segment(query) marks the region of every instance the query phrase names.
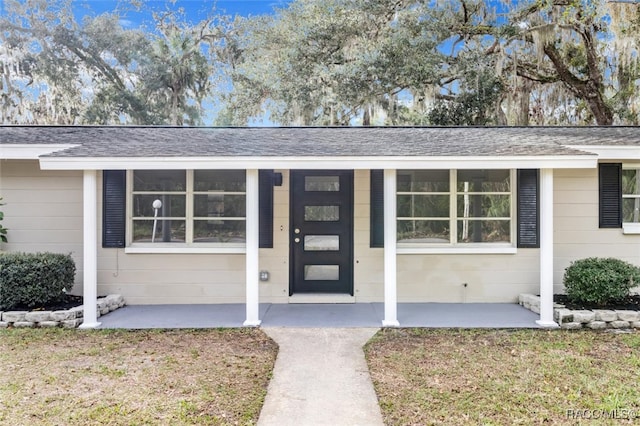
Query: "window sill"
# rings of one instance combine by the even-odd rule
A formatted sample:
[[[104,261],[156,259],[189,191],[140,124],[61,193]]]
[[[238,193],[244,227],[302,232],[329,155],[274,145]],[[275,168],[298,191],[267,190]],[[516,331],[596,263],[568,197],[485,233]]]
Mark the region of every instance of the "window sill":
[[[640,234],[640,223],[623,223],[623,234]]]
[[[195,247],[191,246],[171,247],[135,246],[125,247],[125,254],[246,254],[246,247],[244,246],[223,246]]]
[[[517,248],[513,246],[455,246],[457,247],[450,246],[446,247],[442,246],[438,247],[430,247],[422,245],[411,246],[403,244],[397,246],[397,254],[467,254],[517,254]]]

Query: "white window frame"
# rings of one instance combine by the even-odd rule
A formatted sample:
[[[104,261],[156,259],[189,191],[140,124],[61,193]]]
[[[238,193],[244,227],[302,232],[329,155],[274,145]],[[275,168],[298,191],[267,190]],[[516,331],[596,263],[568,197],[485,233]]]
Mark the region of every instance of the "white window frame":
[[[449,169],[449,193],[433,193],[425,192],[426,195],[431,194],[449,195],[449,222],[450,230],[449,243],[423,243],[397,242],[397,254],[513,254],[517,252],[516,242],[517,226],[516,207],[517,194],[516,169],[509,169],[510,189],[510,243],[469,243],[457,242],[458,236],[457,223],[459,219],[457,215],[457,196],[465,193],[457,191],[457,172],[464,169]],[[404,191],[396,191],[396,195],[406,195]],[[395,217],[397,220],[414,218]],[[507,218],[487,218],[494,220]],[[484,192],[481,194],[493,194],[490,192]],[[485,170],[498,170],[492,168],[488,168]],[[431,218],[417,218],[426,220]]]
[[[246,243],[224,243],[220,242],[198,243],[193,243],[194,229],[194,221],[201,219],[211,219],[207,218],[194,216],[194,201],[196,195],[246,195],[246,191],[194,191],[194,170],[185,170],[186,191],[167,191],[162,194],[177,195],[185,195],[185,217],[172,217],[168,219],[185,220],[185,242],[133,242],[133,224],[136,219],[133,215],[133,195],[158,192],[154,191],[133,191],[133,179],[135,170],[127,170],[126,188],[127,196],[127,217],[125,253],[182,253],[201,254],[218,253],[239,254],[246,253]],[[225,220],[242,220],[246,222],[246,216],[242,218],[221,218]]]
[[[624,234],[640,234],[640,222],[624,222],[624,220],[622,225]],[[640,163],[622,163],[622,170],[636,170],[636,171],[640,177]],[[640,204],[640,186],[638,194],[622,194],[622,203],[626,199],[637,199]]]

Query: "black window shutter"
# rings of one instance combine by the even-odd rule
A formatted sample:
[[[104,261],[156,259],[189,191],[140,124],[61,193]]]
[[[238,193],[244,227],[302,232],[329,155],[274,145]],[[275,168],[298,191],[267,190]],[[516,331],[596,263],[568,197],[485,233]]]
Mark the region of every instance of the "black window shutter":
[[[518,169],[517,174],[517,247],[522,248],[540,248],[539,235],[539,170],[535,169]]]
[[[274,170],[259,170],[259,248],[273,248],[273,212],[274,208],[273,201],[274,194],[273,190],[274,182]]]
[[[370,247],[375,248],[384,248],[384,170],[370,170]]]
[[[125,247],[126,213],[126,171],[122,170],[105,170],[103,173],[103,200],[102,247],[107,248],[120,248]]]
[[[622,166],[618,163],[603,163],[599,165],[599,228],[622,228]]]

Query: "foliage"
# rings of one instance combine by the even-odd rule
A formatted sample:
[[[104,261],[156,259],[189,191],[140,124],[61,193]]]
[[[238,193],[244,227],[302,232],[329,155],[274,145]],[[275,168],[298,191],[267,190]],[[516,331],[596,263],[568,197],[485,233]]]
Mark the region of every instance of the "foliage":
[[[63,0],[47,1],[29,0],[24,2],[7,1],[6,14],[0,18],[0,57],[3,63],[0,67],[0,114],[3,122],[22,124],[150,124],[202,125],[202,101],[212,94],[215,80],[214,61],[225,17],[217,15],[196,24],[187,23],[181,10],[155,14],[153,29],[123,27],[127,8],[125,1],[117,11],[87,17],[81,22],[76,21],[71,2]],[[143,3],[133,2],[128,7],[137,10]]]
[[[5,253],[0,256],[0,310],[12,309],[18,306],[36,307],[59,301],[64,297],[65,290],[69,290],[73,287],[75,274],[75,264],[70,255],[50,253]]]
[[[461,125],[596,124],[636,123],[638,52],[636,32],[639,6],[599,1],[532,0],[491,2],[474,0],[408,1],[297,0],[274,15],[238,21],[229,45],[234,54],[230,56],[232,91],[225,97],[226,107],[220,116],[220,124],[247,124],[266,113],[272,121],[287,125],[428,124]]]
[[[0,20],[0,120],[5,123],[34,124],[143,124],[202,125],[214,112],[205,111],[204,105],[216,105],[216,125],[278,124],[283,125],[511,125],[638,124],[640,3],[578,0],[294,0],[270,15],[229,18],[212,8],[204,20],[193,24],[182,10],[168,7],[162,12],[151,8],[152,1],[123,0],[116,10],[77,21],[69,0],[8,0]],[[127,13],[144,11],[154,17],[149,26],[126,27]]]
[[[587,258],[573,262],[565,271],[564,284],[568,298],[574,302],[601,305],[622,300],[629,295],[630,289],[640,284],[640,268],[629,263],[615,258]]]
[[[1,210],[0,213],[0,243],[3,242],[5,243],[8,242],[7,236],[7,232],[8,230],[3,226],[1,222],[4,218],[4,214]],[[2,197],[0,197],[0,207],[1,206],[5,204],[1,202],[2,201]]]

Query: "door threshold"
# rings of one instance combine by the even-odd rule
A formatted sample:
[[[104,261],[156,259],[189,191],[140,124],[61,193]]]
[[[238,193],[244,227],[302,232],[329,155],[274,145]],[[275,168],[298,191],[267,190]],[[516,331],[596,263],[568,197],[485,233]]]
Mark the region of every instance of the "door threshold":
[[[355,297],[348,294],[336,293],[297,293],[289,296],[289,303],[294,304],[298,303],[299,304],[351,304],[355,303]]]

